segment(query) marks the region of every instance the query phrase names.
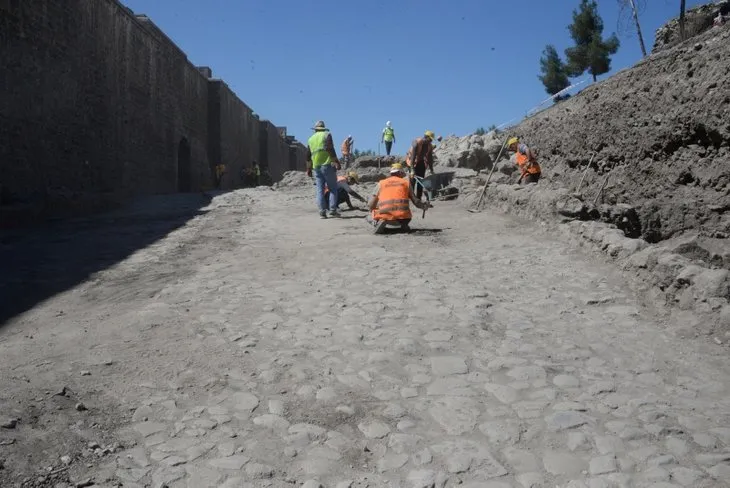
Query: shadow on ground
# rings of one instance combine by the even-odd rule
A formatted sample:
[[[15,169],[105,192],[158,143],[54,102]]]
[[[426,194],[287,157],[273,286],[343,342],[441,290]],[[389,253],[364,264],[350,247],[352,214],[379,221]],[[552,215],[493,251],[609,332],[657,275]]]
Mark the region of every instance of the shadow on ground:
[[[119,210],[87,218],[60,220],[42,226],[9,231],[0,231],[0,327],[19,314],[31,309],[37,304],[84,281],[92,274],[120,262],[136,251],[150,245],[181,226],[194,217],[206,212],[201,210],[212,199],[202,194],[175,194],[139,198]]]

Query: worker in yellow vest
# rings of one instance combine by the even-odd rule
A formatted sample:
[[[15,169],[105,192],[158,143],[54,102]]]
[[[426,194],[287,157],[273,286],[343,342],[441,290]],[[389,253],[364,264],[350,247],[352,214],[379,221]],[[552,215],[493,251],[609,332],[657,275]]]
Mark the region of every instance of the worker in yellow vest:
[[[431,208],[430,202],[421,202],[414,194],[409,180],[401,164],[396,162],[391,168],[389,177],[384,179],[379,182],[368,204],[371,213],[367,219],[374,227],[374,234],[383,234],[387,225],[399,227],[403,230],[408,231],[412,216],[410,208],[410,201],[419,209]]]
[[[395,142],[396,138],[395,139],[394,131],[391,125],[391,121],[386,121],[386,127],[382,130],[381,142],[384,142],[387,156],[389,156],[391,152],[392,146]]]
[[[314,175],[316,182],[316,196],[321,218],[328,218],[327,208],[329,208],[329,217],[339,217],[340,215],[337,209],[337,171],[341,166],[335,150],[332,135],[326,127],[324,121],[319,120],[312,129],[316,132],[308,139],[307,158],[307,174],[310,178]],[[329,202],[325,201],[325,185],[330,189],[329,196]]]

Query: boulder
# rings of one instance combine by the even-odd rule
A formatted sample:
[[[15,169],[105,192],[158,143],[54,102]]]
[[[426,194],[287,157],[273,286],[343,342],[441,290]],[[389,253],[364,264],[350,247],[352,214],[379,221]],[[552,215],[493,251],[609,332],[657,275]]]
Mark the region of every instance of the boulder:
[[[472,134],[464,137],[449,137],[443,140],[435,150],[436,164],[440,166],[452,167],[469,168],[475,170],[489,169],[495,161],[504,141],[499,139],[498,135],[494,132],[490,132],[483,135]],[[501,156],[506,158],[506,152]]]

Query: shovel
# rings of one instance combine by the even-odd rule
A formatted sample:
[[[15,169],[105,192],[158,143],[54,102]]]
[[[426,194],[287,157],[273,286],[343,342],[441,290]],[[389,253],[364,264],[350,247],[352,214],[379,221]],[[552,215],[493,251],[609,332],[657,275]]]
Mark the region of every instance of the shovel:
[[[487,188],[489,182],[499,160],[503,152],[509,138],[505,136],[505,141],[503,144],[497,157],[494,161],[491,169],[483,188],[478,201],[476,207],[467,209],[469,212],[476,213],[480,212],[479,208]]]

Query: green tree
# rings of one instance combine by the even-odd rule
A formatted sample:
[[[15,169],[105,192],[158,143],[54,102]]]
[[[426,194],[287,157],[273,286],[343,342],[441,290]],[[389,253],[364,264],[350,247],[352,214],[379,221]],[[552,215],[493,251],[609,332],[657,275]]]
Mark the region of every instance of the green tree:
[[[556,49],[553,45],[547,45],[540,60],[540,67],[542,75],[538,77],[543,84],[547,93],[551,95],[555,95],[570,85],[570,82],[566,73],[565,66]]]
[[[474,133],[476,135],[481,135],[479,136],[486,134],[487,131],[482,127],[480,127],[476,129]]]
[[[568,76],[579,76],[587,71],[592,75],[594,83],[599,75],[607,73],[610,69],[610,56],[616,53],[621,43],[614,33],[607,39],[603,40],[603,21],[598,13],[597,1],[593,0],[581,0],[578,9],[573,11],[573,22],[568,28],[571,36],[576,46],[564,50],[567,58],[566,72]]]

